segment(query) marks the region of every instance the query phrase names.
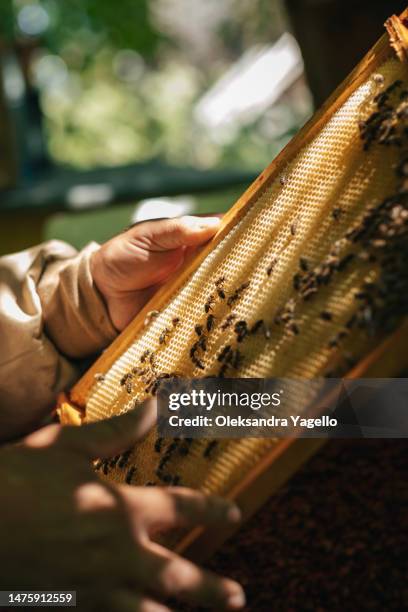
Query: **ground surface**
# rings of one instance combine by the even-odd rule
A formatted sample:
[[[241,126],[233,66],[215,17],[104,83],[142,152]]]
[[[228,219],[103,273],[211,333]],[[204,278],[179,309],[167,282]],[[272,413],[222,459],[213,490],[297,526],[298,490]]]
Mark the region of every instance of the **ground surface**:
[[[344,610],[348,612],[367,610],[408,610],[408,440],[334,440],[327,445],[232,539],[207,565],[214,570],[235,578],[245,586],[248,599],[247,610],[282,612],[312,611],[316,612]]]

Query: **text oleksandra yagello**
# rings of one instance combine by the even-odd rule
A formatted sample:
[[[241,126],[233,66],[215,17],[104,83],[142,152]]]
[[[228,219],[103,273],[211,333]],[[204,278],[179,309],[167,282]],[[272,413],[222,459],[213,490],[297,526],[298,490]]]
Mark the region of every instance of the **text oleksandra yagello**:
[[[182,417],[178,415],[170,415],[168,424],[172,427],[214,427],[273,427],[286,428],[293,427],[306,428],[311,429],[317,427],[337,427],[337,419],[325,415],[318,418],[302,418],[301,416],[277,417],[273,415],[269,417],[249,417],[222,415],[217,415],[214,419],[208,416],[198,415],[191,417]]]

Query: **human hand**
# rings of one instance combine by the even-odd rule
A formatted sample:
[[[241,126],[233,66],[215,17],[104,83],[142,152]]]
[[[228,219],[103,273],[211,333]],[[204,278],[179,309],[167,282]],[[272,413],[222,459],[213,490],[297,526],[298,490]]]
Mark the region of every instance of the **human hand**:
[[[120,331],[125,327],[150,298],[161,284],[183,264],[187,251],[208,241],[218,230],[220,222],[219,217],[197,217],[185,216],[185,217],[144,222],[136,225],[102,245],[100,249],[94,253],[91,259],[91,272],[96,286],[104,297],[112,323]]]
[[[96,457],[111,457],[130,447],[149,429],[155,419],[155,405],[151,402],[123,416],[81,427],[48,426],[26,437],[21,444],[4,446],[0,451],[1,502],[0,507],[0,588],[20,590],[77,590],[78,608],[82,610],[164,612],[169,609],[159,602],[171,598],[197,605],[220,609],[240,609],[244,602],[243,591],[237,583],[205,571],[151,540],[153,533],[179,526],[194,526],[200,524],[216,524],[220,526],[239,520],[239,511],[235,505],[219,498],[206,496],[185,488],[135,487],[99,481],[91,467],[90,459]]]

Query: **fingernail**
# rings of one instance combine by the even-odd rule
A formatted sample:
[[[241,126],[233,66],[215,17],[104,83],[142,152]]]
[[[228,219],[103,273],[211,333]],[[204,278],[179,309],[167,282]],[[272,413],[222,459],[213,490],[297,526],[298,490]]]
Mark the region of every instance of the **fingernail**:
[[[228,511],[227,513],[227,517],[229,521],[233,523],[237,523],[241,521],[242,515],[241,511],[240,510],[237,505],[232,505]]]
[[[227,605],[229,609],[240,609],[244,607],[246,602],[245,593],[241,590],[233,594],[228,597],[227,601]]]
[[[211,217],[199,218],[198,216],[197,221],[197,225],[202,228],[218,228],[221,222],[221,219],[217,217]]]

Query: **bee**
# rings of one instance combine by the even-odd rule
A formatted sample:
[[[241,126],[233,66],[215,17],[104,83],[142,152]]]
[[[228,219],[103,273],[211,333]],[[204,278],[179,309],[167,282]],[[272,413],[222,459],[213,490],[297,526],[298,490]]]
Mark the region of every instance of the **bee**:
[[[130,485],[133,477],[136,471],[136,467],[135,466],[131,466],[126,475],[125,482]]]
[[[295,222],[293,222],[290,227],[290,232],[292,236],[295,236],[297,232],[297,223]]]
[[[152,351],[148,349],[147,349],[142,355],[140,358],[140,362],[144,364],[151,353]]]
[[[338,345],[338,340],[337,336],[336,336],[329,340],[328,346],[330,349],[337,348],[338,348],[339,344]]]
[[[288,312],[292,313],[295,311],[296,303],[294,299],[295,298],[290,298],[287,303],[286,306],[287,313]]]
[[[213,316],[215,315],[209,314],[206,321],[206,328],[209,333],[213,328],[214,326],[215,317]]]
[[[163,479],[163,470],[164,468],[170,460],[172,456],[178,447],[179,445],[180,440],[176,438],[172,442],[160,460],[156,473],[162,481]]]
[[[143,376],[145,373],[146,375],[147,370],[144,368],[133,367],[131,371],[132,371],[132,374],[140,376]]]
[[[218,377],[223,378],[224,378],[227,371],[229,367],[229,363],[227,362],[225,362],[221,367],[218,373]]]
[[[307,272],[309,268],[309,264],[307,259],[303,257],[301,257],[299,261],[299,264],[302,271]]]
[[[126,385],[126,392],[129,394],[131,394],[133,390],[133,386],[132,382],[128,382]]]
[[[186,438],[183,445],[180,446],[178,450],[179,454],[183,456],[187,456],[189,454],[191,443],[192,445],[193,439],[191,438]]]
[[[218,440],[213,440],[209,442],[204,451],[203,454],[204,457],[210,459],[212,453],[218,445]]]
[[[167,450],[166,453],[169,459],[170,457],[178,447],[180,443],[180,439],[178,438],[174,438]]]
[[[170,485],[172,481],[172,476],[169,474],[161,474],[159,477],[165,484]]]
[[[293,286],[296,291],[297,291],[300,289],[301,283],[301,276],[299,273],[295,273],[295,274],[293,277]]]
[[[103,471],[104,475],[108,475],[109,471],[109,464],[107,460],[104,460],[103,463]]]
[[[234,352],[233,357],[231,364],[234,369],[239,369],[242,364],[243,360],[243,356],[241,352],[238,349]]]
[[[351,261],[355,258],[355,254],[351,253],[350,253],[346,255],[338,262],[337,266],[337,270],[340,271],[344,270]]]
[[[208,313],[212,310],[215,303],[215,298],[213,294],[211,294],[208,299],[204,307],[205,312]]]
[[[287,183],[287,179],[285,175],[281,175],[279,179],[280,184],[281,186],[285,186]]]
[[[180,475],[176,475],[173,477],[172,484],[174,486],[178,486],[180,484],[181,480],[181,479]]]
[[[157,380],[161,380],[168,379],[174,376],[174,374],[172,373],[162,373],[157,376]]]
[[[224,347],[224,348],[218,356],[217,359],[217,361],[221,362],[225,361],[228,355],[228,354],[232,352],[231,346],[229,345],[228,345]]]
[[[154,374],[150,371],[148,371],[146,375],[141,377],[142,382],[146,384],[150,384],[154,379]]]
[[[235,314],[231,314],[227,316],[225,320],[221,326],[221,330],[225,331],[227,329],[231,326],[232,322],[236,319],[236,315]]]
[[[199,336],[201,336],[203,332],[203,327],[204,326],[196,324],[194,329],[196,334]]]
[[[103,461],[99,459],[94,462],[94,469],[97,471],[99,471],[101,468],[103,464]]]
[[[159,437],[158,437],[155,442],[154,447],[155,452],[157,453],[161,453],[163,442],[163,438]]]
[[[338,333],[338,340],[342,340],[349,336],[350,333],[349,330],[345,329]]]
[[[130,450],[123,452],[119,459],[118,463],[118,467],[122,469],[128,465],[129,459],[131,454],[131,450]]]
[[[383,239],[376,239],[370,241],[370,246],[371,246],[377,249],[384,248],[387,244],[385,240]]]
[[[173,327],[177,327],[178,323],[179,325],[180,319],[181,318],[176,317],[175,316],[172,320],[172,323]]]
[[[280,325],[282,322],[282,309],[280,309],[275,315],[273,320],[275,325]]]
[[[408,177],[408,159],[406,158],[404,158],[400,163],[397,168],[397,173],[400,177],[404,178]]]
[[[160,471],[160,473],[169,461],[171,457],[171,456],[167,451],[166,453],[162,458],[159,463],[158,467],[158,471]]]
[[[373,80],[376,85],[383,85],[385,80],[383,75],[382,75],[378,73],[374,75],[373,76]]]
[[[294,322],[291,322],[288,326],[288,330],[295,335],[298,335],[300,332],[298,325]]]
[[[166,327],[162,332],[159,337],[159,344],[163,345],[164,343],[165,345],[169,338],[170,337],[171,331]]]
[[[127,385],[130,379],[132,378],[132,374],[128,372],[129,373],[124,374],[121,379],[120,381],[120,385],[123,386]]]
[[[346,232],[345,237],[348,240],[354,243],[358,241],[364,234],[366,231],[366,229],[363,224],[358,226],[350,229]]]
[[[197,347],[201,349],[201,350],[205,352],[207,349],[207,341],[205,335],[201,336],[197,343]]]
[[[354,293],[354,298],[357,300],[369,300],[371,296],[366,292],[362,291],[361,291]]]
[[[344,211],[343,210],[341,207],[335,207],[332,211],[332,216],[335,221],[338,221],[342,215]]]
[[[357,315],[355,314],[353,314],[348,320],[345,325],[347,329],[349,329],[353,328],[357,321]]]
[[[278,261],[277,257],[273,258],[270,264],[267,268],[266,271],[267,276],[270,277]]]
[[[249,333],[252,335],[256,334],[264,325],[264,323],[263,319],[256,321],[252,327],[250,328]]]
[[[264,324],[264,336],[266,340],[270,340],[271,336],[271,331],[268,325]]]
[[[96,373],[94,376],[94,377],[97,382],[101,382],[101,383],[105,381],[105,375],[101,373]]]
[[[205,367],[202,361],[196,357],[194,355],[194,358],[192,360],[195,365],[200,369],[203,370],[205,369]]]
[[[317,293],[317,287],[310,287],[301,293],[304,301],[308,301],[313,295]]]
[[[193,364],[197,366],[199,369],[204,370],[204,365],[196,355],[197,349],[198,348],[197,345],[194,345],[190,350],[190,358]]]
[[[145,393],[151,394],[151,395],[155,396],[160,385],[160,380],[156,379],[154,379],[145,389]]]
[[[245,289],[249,287],[250,283],[249,281],[240,285],[235,291],[232,295],[230,295],[227,301],[228,306],[232,306],[238,299],[240,299],[242,293]]]
[[[155,318],[160,315],[159,311],[155,310],[151,310],[153,311],[149,311],[146,315],[146,317],[144,321],[144,325],[145,327]]]
[[[242,320],[236,323],[234,327],[234,330],[237,335],[237,341],[240,342],[245,338],[248,333],[248,329],[246,321]]]
[[[223,300],[226,298],[226,294],[224,289],[223,286],[222,286],[225,280],[225,277],[220,277],[215,283],[216,288],[217,292],[219,298]]]
[[[149,362],[153,371],[156,367],[157,363],[157,358],[156,354],[152,352],[149,358]]]
[[[333,317],[332,318],[332,313],[328,311],[322,311],[320,314],[320,318],[325,321],[331,321]]]
[[[115,457],[111,458],[109,462],[109,466],[110,468],[114,468],[116,465],[120,457],[120,455],[116,455]]]

